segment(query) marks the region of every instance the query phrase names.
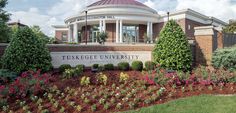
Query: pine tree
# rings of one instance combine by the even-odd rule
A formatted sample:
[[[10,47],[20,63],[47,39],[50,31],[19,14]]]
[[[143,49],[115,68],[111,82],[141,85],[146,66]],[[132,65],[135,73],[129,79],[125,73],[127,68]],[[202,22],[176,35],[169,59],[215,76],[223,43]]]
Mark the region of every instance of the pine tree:
[[[190,46],[188,43],[188,41],[182,29],[174,20],[170,20],[162,30],[160,34],[160,38],[158,42],[157,42],[153,51],[154,62],[161,65],[164,68],[175,70],[182,70],[186,71],[190,69],[192,64],[192,55],[191,51]]]

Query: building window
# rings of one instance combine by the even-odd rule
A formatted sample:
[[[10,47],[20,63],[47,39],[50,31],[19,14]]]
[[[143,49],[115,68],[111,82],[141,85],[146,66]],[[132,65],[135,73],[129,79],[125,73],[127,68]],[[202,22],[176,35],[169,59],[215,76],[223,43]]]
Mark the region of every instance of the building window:
[[[191,30],[191,25],[188,25],[188,30]]]
[[[62,41],[67,41],[67,32],[62,32],[62,38],[61,36]]]

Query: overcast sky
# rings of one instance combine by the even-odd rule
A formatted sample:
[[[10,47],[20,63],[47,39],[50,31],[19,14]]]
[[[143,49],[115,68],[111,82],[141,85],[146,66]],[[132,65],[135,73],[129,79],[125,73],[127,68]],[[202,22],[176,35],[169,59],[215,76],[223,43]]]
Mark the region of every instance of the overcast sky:
[[[50,26],[59,24],[60,25],[64,24],[64,19],[72,15],[80,12],[86,6],[98,0],[8,0],[8,4],[6,8],[6,10],[12,14],[11,19],[11,21],[16,21],[20,20],[22,24],[26,24],[30,26],[35,25],[39,25],[46,34],[50,36],[54,36],[54,29]],[[222,20],[226,22],[230,19],[236,19],[236,0],[137,0],[156,10],[160,13],[160,14],[168,11],[172,11],[189,8],[204,14],[208,16],[213,16]]]

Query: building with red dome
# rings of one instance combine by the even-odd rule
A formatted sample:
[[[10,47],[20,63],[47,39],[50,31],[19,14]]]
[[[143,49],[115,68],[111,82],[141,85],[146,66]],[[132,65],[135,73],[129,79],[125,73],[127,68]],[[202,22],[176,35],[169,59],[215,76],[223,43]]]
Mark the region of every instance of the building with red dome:
[[[87,43],[97,43],[97,37],[100,32],[104,32],[108,33],[108,37],[107,42],[116,43],[147,43],[145,42],[153,43],[157,39],[160,32],[163,27],[168,20],[169,19],[173,19],[177,21],[184,31],[189,39],[194,39],[194,27],[203,26],[207,26],[211,25],[216,26],[224,26],[228,24],[216,18],[207,16],[199,13],[190,9],[181,10],[169,13],[169,17],[167,14],[161,15],[157,13],[157,11],[137,1],[133,0],[101,0],[86,7],[88,8],[77,15],[73,15],[65,19],[65,25],[52,25],[55,29],[55,36],[57,40],[64,42]],[[85,15],[87,11],[87,16]]]

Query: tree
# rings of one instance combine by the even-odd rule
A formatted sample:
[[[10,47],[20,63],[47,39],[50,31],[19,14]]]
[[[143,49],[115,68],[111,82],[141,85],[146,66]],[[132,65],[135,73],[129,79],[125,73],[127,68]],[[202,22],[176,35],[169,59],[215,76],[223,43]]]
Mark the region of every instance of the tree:
[[[174,20],[170,20],[162,30],[160,34],[160,38],[158,42],[157,42],[153,51],[154,62],[161,65],[164,68],[175,70],[182,70],[187,71],[191,68],[192,62],[192,56],[190,46],[186,37],[186,36],[181,28]]]
[[[31,27],[32,31],[36,34],[37,38],[41,39],[44,43],[49,43],[50,38],[42,32],[39,26],[35,25]]]
[[[236,31],[236,22],[233,22],[231,23],[224,28],[223,31],[226,33],[235,33]]]
[[[49,71],[52,67],[51,61],[51,57],[47,47],[46,48],[46,44],[43,41],[36,37],[36,35],[30,28],[26,27],[23,28],[19,29],[18,29],[16,33],[12,39],[9,45],[6,49],[2,58],[2,62],[3,68],[8,69],[15,72],[20,73],[24,71],[25,71],[33,69],[42,69],[42,71]]]
[[[10,14],[8,13],[4,10],[3,11],[3,7],[4,9],[7,3],[7,0],[0,0],[0,42],[9,42],[10,33],[10,29],[7,25],[7,23],[9,20]]]
[[[100,44],[104,44],[105,43],[107,38],[108,38],[108,34],[105,32],[101,32],[101,34],[100,32],[97,38],[97,39],[99,43]]]

